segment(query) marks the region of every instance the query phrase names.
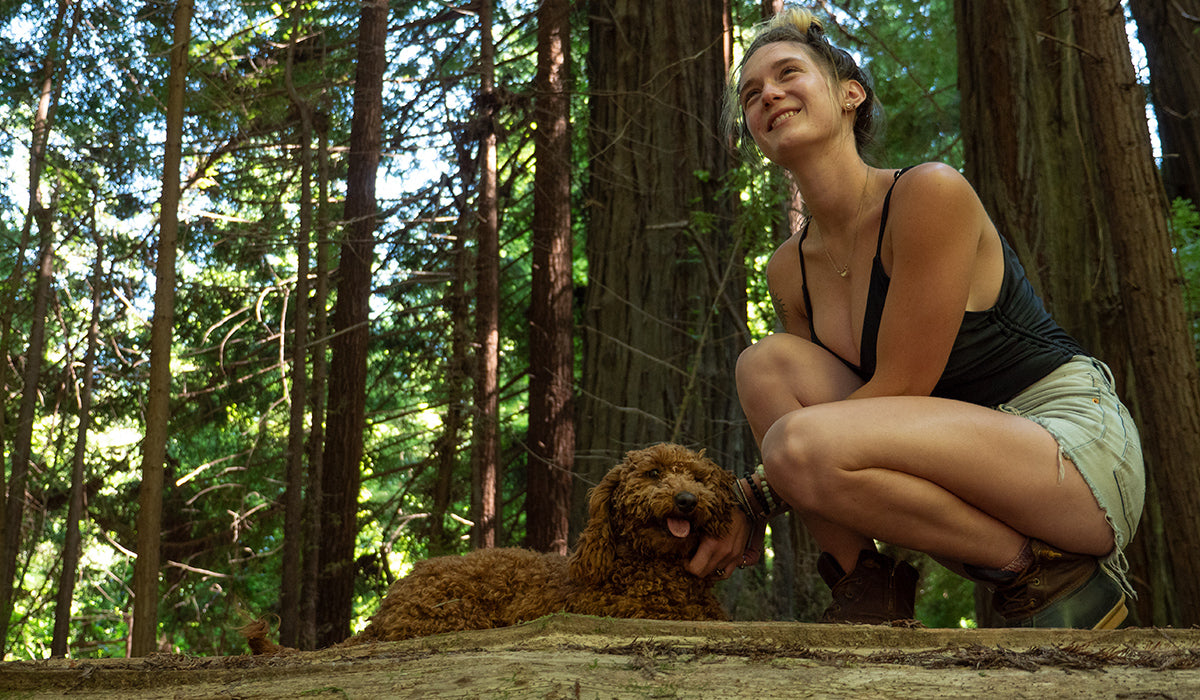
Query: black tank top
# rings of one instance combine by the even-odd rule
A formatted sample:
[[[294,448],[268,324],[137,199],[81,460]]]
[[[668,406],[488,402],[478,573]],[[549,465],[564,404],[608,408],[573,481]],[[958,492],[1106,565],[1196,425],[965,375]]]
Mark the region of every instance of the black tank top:
[[[998,300],[991,309],[976,312],[966,311],[943,373],[932,392],[933,396],[955,399],[988,406],[1004,403],[1075,356],[1089,354],[1051,318],[1029,281],[1014,251],[1001,236],[1004,258],[1004,274]],[[890,201],[895,182],[908,168],[897,172],[884,200],[876,254],[873,261],[860,348],[860,366],[838,358],[866,382],[876,370],[876,348],[880,322],[890,282],[882,264],[881,252]],[[807,287],[804,257],[801,251],[802,295],[808,314],[812,341],[825,349],[815,331],[814,314]],[[799,252],[808,233],[807,221],[799,240]]]

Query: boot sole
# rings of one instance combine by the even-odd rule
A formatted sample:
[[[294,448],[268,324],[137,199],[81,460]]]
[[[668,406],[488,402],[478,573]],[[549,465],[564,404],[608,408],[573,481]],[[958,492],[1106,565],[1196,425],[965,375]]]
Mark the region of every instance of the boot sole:
[[[1005,620],[1010,627],[1040,628],[1067,628],[1101,630],[1116,629],[1128,617],[1127,597],[1116,582],[1098,567],[1096,571],[1086,583],[1050,605],[1027,618]],[[1092,606],[1099,612],[1105,604],[1109,608],[1098,621],[1089,625],[1086,619],[1089,615],[1079,615],[1077,606],[1082,606],[1084,610]],[[1072,607],[1076,607],[1076,612],[1072,614]],[[1100,602],[1107,597],[1109,602]]]
[[[1129,613],[1127,608],[1124,594],[1120,600],[1097,624],[1092,627],[1093,630],[1108,630],[1117,629],[1124,621]]]

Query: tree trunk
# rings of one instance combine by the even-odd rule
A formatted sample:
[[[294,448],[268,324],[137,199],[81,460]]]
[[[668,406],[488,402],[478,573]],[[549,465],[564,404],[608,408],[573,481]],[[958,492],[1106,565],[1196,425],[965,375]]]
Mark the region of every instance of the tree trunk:
[[[303,515],[305,420],[308,408],[306,359],[308,342],[309,254],[313,204],[311,183],[313,174],[311,153],[312,125],[312,109],[295,88],[292,69],[295,43],[288,45],[285,69],[285,80],[290,100],[299,114],[298,155],[300,170],[299,226],[297,233],[297,273],[292,340],[288,449],[286,458],[284,535],[280,595],[280,638],[283,645],[295,648],[299,642],[302,579]],[[299,34],[298,18],[294,26]]]
[[[539,551],[567,552],[572,467],[575,436],[573,409],[574,376],[571,199],[571,161],[569,79],[570,9],[568,0],[545,0],[538,11],[538,73],[535,82],[535,160],[532,287],[530,317],[530,360],[528,458],[528,488],[526,498],[526,528],[529,547]]]
[[[960,0],[955,5],[958,39],[959,83],[962,96],[962,126],[966,177],[973,183],[998,230],[1017,250],[1028,276],[1059,323],[1085,346],[1112,366],[1121,387],[1126,387],[1127,347],[1124,342],[1112,342],[1117,321],[1116,263],[1108,230],[1097,208],[1095,146],[1085,137],[1088,116],[1079,75],[1079,56],[1071,47],[1073,36],[1069,17],[1063,14],[1067,0],[1009,1],[987,5]],[[977,616],[982,627],[996,623],[986,595],[977,598]]]
[[[1071,11],[1080,48],[1083,82],[1091,109],[1090,124],[1100,164],[1098,185],[1104,194],[1098,203],[1112,233],[1116,256],[1121,262],[1118,279],[1121,303],[1118,338],[1128,343],[1137,409],[1148,470],[1154,473],[1165,524],[1166,547],[1177,607],[1169,622],[1182,628],[1200,624],[1200,469],[1200,377],[1187,324],[1179,278],[1167,224],[1165,196],[1155,170],[1145,123],[1145,95],[1137,82],[1131,63],[1121,3],[1111,1],[1106,8],[1097,3],[1079,3]]]
[[[1150,74],[1150,91],[1158,124],[1158,132],[1163,154],[1162,173],[1167,195],[1170,199],[1185,198],[1200,205],[1200,0],[1130,0],[1130,8],[1137,23],[1137,35],[1146,50]]]
[[[498,540],[499,516],[498,382],[499,328],[499,245],[497,199],[497,140],[495,122],[497,104],[494,86],[494,49],[492,37],[492,0],[482,0],[479,6],[481,83],[479,99],[481,137],[480,142],[481,167],[478,200],[476,279],[476,341],[475,408],[472,451],[473,496],[472,501],[472,543],[475,548],[495,547]]]
[[[21,588],[17,562],[22,535],[34,416],[38,400],[38,382],[41,373],[45,336],[45,320],[54,272],[53,237],[48,211],[42,210],[38,217],[43,242],[40,248],[34,294],[33,315],[24,371],[22,399],[20,403],[4,519],[5,524],[0,572],[0,651],[3,654],[15,591]]]
[[[1164,228],[1159,240],[1162,195],[1136,179],[1138,168],[1151,169],[1143,105],[1132,117],[1128,109],[1138,99],[1126,42],[1088,48],[1068,0],[1010,1],[985,5],[960,0],[954,4],[959,32],[959,75],[966,170],[1001,233],[1016,247],[1030,277],[1061,325],[1112,367],[1119,389],[1141,427],[1149,475],[1164,469],[1167,446],[1153,436],[1167,422],[1184,431],[1194,418],[1194,404],[1159,405],[1146,388],[1167,383],[1184,392],[1195,392],[1194,364],[1174,365],[1172,347],[1181,343],[1191,356],[1186,332],[1173,339],[1160,335],[1185,322],[1174,268],[1156,268],[1160,276],[1143,279],[1123,237],[1138,236],[1136,247],[1142,260],[1171,258]],[[1165,621],[1167,612],[1147,605],[1167,583],[1146,581],[1165,553],[1153,535],[1163,527],[1153,519],[1154,502],[1145,511],[1141,533],[1130,550],[1135,588],[1143,593],[1137,614],[1142,624]],[[1132,283],[1162,305],[1143,318],[1159,323],[1156,333],[1131,334],[1135,314]],[[1129,80],[1104,83],[1097,75],[1097,65],[1110,69],[1123,62]],[[1164,507],[1166,518],[1189,518],[1186,506]],[[1173,492],[1188,494],[1180,482],[1170,482]],[[1175,305],[1178,321],[1164,319]],[[1191,366],[1192,378],[1176,375]],[[1145,349],[1167,345],[1162,353]],[[1101,97],[1103,84],[1112,94]],[[1195,438],[1175,441],[1184,446]]]
[[[1126,364],[1123,344],[1104,340],[1112,337],[1119,301],[1115,278],[1116,260],[1097,203],[1095,187],[1098,166],[1091,138],[1082,138],[1089,118],[1079,76],[1079,54],[1070,48],[1070,19],[1061,13],[1068,0],[1008,1],[987,6],[960,0],[956,5],[959,34],[959,82],[962,95],[962,124],[966,176],[976,187],[997,228],[1016,249],[1033,284],[1062,326],[1122,374]]]
[[[381,146],[382,94],[388,14],[387,0],[368,0],[363,3],[360,19],[345,209],[348,230],[341,249],[329,385],[327,429],[322,485],[325,502],[321,554],[321,590],[318,613],[318,645],[327,646],[349,637],[353,601],[358,498],[365,423],[366,374],[369,333],[369,302],[372,291],[372,268],[377,211],[375,189]]]
[[[79,419],[73,456],[68,508],[62,556],[62,567],[56,599],[55,615],[51,646],[51,656],[64,658],[68,651],[72,605],[81,549],[80,523],[84,510],[85,467],[95,367],[104,284],[103,269],[104,251],[103,240],[95,228],[95,209],[93,205],[90,222],[96,247],[96,258],[93,265],[92,298],[92,312],[82,370],[82,383],[78,395]]]
[[[476,213],[464,208],[460,213],[455,228],[451,253],[455,270],[444,302],[451,329],[450,355],[446,364],[448,394],[443,429],[436,442],[434,452],[436,467],[433,504],[430,520],[429,553],[435,556],[457,552],[455,541],[446,527],[446,519],[453,499],[459,455],[460,433],[465,422],[466,407],[469,400],[466,389],[471,373],[470,341],[471,337],[471,314],[466,285],[470,269],[470,257],[466,243]],[[469,158],[461,158],[460,162],[464,171],[471,167]],[[463,183],[469,183],[472,178],[465,172],[461,179]]]
[[[740,232],[732,225],[732,205],[722,192],[730,155],[718,128],[725,73],[724,10],[721,0],[686,3],[647,3],[634,0],[591,0],[588,70],[590,87],[588,277],[583,326],[584,361],[578,420],[579,435],[576,468],[583,474],[579,486],[595,483],[628,449],[659,441],[673,441],[707,448],[709,456],[730,469],[743,470],[752,463],[754,449],[736,394],[732,373],[738,354],[750,342],[745,323],[745,274]]]
[[[45,332],[45,318],[53,272],[53,232],[51,212],[44,207],[41,196],[41,177],[45,167],[46,151],[62,81],[57,81],[57,66],[65,61],[58,56],[68,1],[60,0],[52,27],[43,68],[43,81],[33,127],[30,150],[29,201],[22,232],[20,247],[6,291],[6,312],[2,337],[3,358],[10,357],[8,350],[10,335],[12,302],[22,285],[22,262],[36,221],[40,242],[33,305],[20,404],[11,454],[11,472],[6,480],[0,465],[0,558],[0,659],[5,651],[14,590],[18,587],[16,561],[19,549],[37,395],[37,384],[41,369]],[[8,360],[0,363],[0,386],[7,390]],[[74,23],[67,38],[68,47],[75,28]],[[5,421],[0,417],[0,429]]]
[[[311,425],[306,447],[309,463],[305,504],[305,544],[299,645],[303,649],[316,649],[318,644],[317,613],[320,591],[320,562],[323,504],[323,479],[327,362],[326,358],[328,286],[330,263],[328,116],[318,113],[314,122],[318,137],[318,193],[316,259],[313,321],[315,340],[312,354],[311,411]]]
[[[159,593],[163,476],[170,411],[171,369],[170,365],[174,312],[176,271],[175,266],[181,181],[182,139],[190,30],[193,7],[192,0],[179,0],[175,8],[168,90],[162,195],[160,201],[160,228],[151,340],[146,421],[137,524],[137,556],[133,578],[134,612],[131,655],[146,656],[156,650],[157,612]]]

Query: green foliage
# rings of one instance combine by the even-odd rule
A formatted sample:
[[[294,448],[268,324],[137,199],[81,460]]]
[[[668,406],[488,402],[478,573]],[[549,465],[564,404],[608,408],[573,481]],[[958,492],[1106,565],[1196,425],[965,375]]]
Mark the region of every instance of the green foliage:
[[[1194,203],[1187,199],[1177,198],[1171,205],[1169,224],[1179,268],[1184,284],[1184,296],[1194,344],[1198,349],[1198,357],[1200,357],[1200,215]]]
[[[974,602],[974,594],[975,584],[939,565],[923,556],[920,568],[922,572],[916,603],[916,618],[926,626],[932,628],[972,628],[976,626]]]

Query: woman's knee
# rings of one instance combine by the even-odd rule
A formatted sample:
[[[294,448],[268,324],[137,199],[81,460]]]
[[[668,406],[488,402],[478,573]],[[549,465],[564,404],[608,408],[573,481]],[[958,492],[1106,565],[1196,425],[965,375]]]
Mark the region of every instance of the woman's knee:
[[[785,371],[786,354],[781,347],[784,343],[777,334],[764,338],[743,350],[740,354],[735,367],[735,378],[739,387],[766,380]]]
[[[821,410],[801,409],[779,418],[763,438],[761,453],[764,469],[769,483],[786,492],[786,500],[797,510],[817,512],[830,489],[836,489],[841,468],[836,447],[837,441],[820,419]]]
[[[739,394],[745,396],[764,393],[773,394],[783,391],[794,397],[805,406],[842,399],[861,385],[862,381],[828,351],[806,339],[778,332],[762,339],[742,352],[736,364],[735,376]]]

